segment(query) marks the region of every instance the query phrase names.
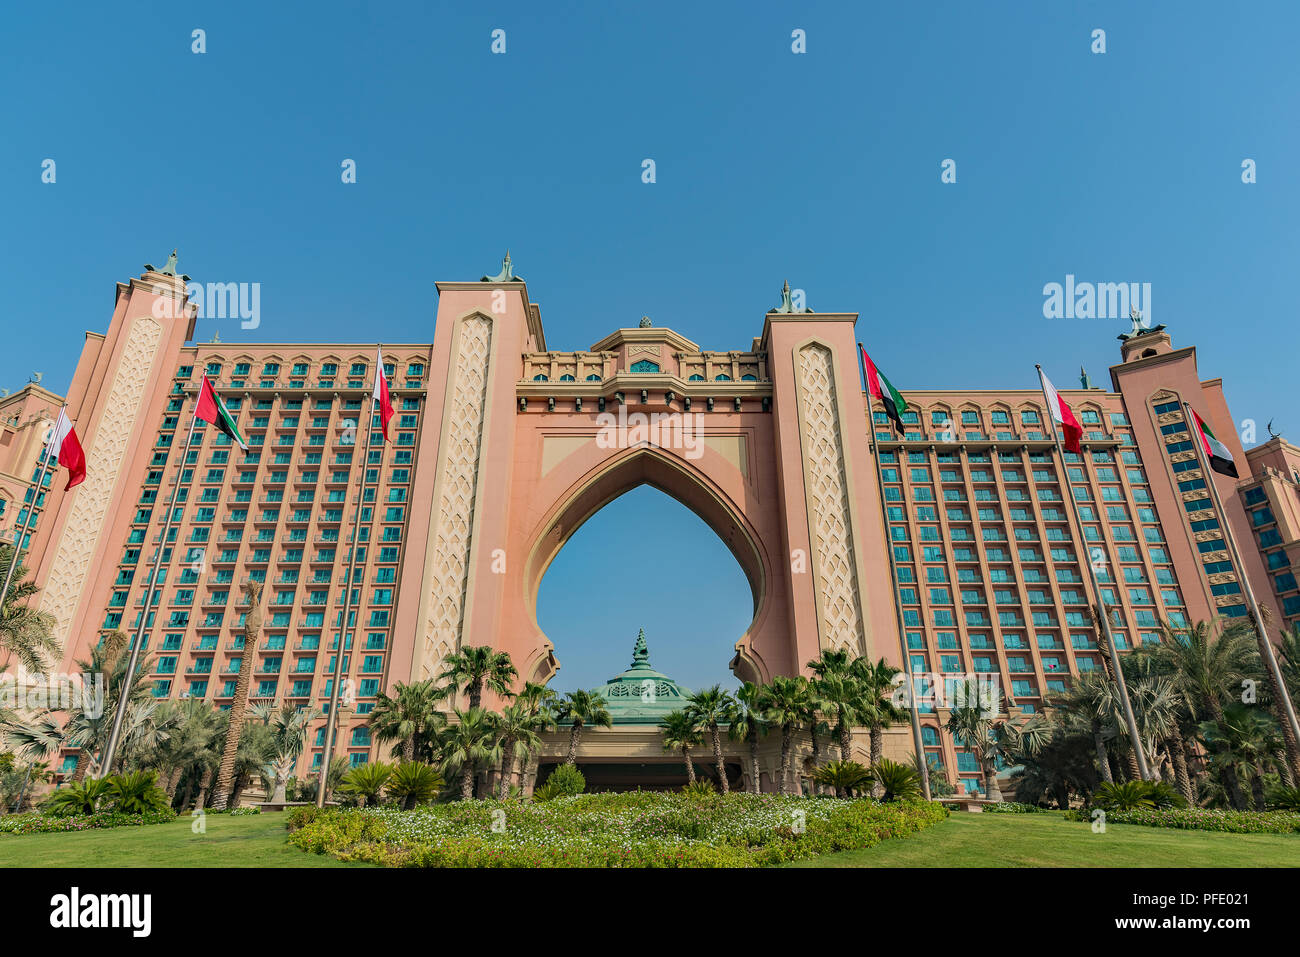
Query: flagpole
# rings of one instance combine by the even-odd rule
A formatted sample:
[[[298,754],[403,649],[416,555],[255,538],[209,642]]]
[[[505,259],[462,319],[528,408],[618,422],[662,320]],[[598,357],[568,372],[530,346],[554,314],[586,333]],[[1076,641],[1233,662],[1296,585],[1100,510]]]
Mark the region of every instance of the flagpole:
[[[354,514],[349,569],[346,583],[339,644],[336,651],[328,713],[326,717],[324,747],[319,775],[316,803],[317,808],[323,808],[328,774],[334,751],[343,657],[345,650],[352,591],[355,584],[357,557],[359,549],[360,512],[366,484],[365,478],[368,465],[368,456],[374,424],[374,401],[373,390],[369,398],[367,432],[361,465],[361,482]],[[381,367],[376,370],[376,376],[384,374]]]
[[[11,562],[5,573],[3,584],[0,588],[0,609],[3,609],[14,576],[19,563],[19,554],[36,512],[45,477],[49,473],[50,455],[51,448],[48,443],[41,455],[41,468],[37,477],[32,501],[27,510],[28,514],[14,541]],[[61,407],[60,414],[68,407],[65,402]],[[52,429],[57,429],[57,418]]]
[[[1287,725],[1296,745],[1300,747],[1300,729],[1293,703],[1281,674],[1273,647],[1266,628],[1264,619],[1250,583],[1225,510],[1218,491],[1216,482],[1202,443],[1199,419],[1189,403],[1184,403],[1189,423],[1197,433],[1195,443],[1198,459],[1218,512],[1223,518],[1223,530],[1240,580],[1260,635],[1265,662],[1280,698]]]
[[[175,484],[155,557],[139,625],[132,645],[117,704],[109,738],[102,753],[98,777],[103,778],[109,774],[115,757],[125,715],[129,702],[131,688],[139,661],[154,596],[159,586],[159,574],[170,531],[173,524],[175,509],[196,426],[198,401],[196,396],[194,409]]]
[[[1140,737],[1117,650],[1110,626],[1110,616],[1103,599],[1100,585],[1087,543],[1081,516],[1068,477],[1068,468],[1061,439],[1061,430],[1057,425],[1047,393],[1041,365],[1036,364],[1048,419],[1051,423],[1056,447],[1061,463],[1060,485],[1068,493],[1063,495],[1070,503],[1079,542],[1084,554],[1079,556],[1081,564],[1086,564],[1092,586],[1094,606],[1100,614],[1101,622],[1123,707],[1126,726],[1133,746],[1141,779],[1146,782],[1152,779]]]
[[[901,599],[889,529],[887,507],[885,503],[879,445],[875,435],[874,412],[870,383],[867,379],[862,358],[864,350],[859,342],[859,363],[865,385],[868,408],[869,444],[875,464],[886,548],[888,553],[892,589],[894,594],[896,618],[904,673],[908,687],[907,703],[914,742],[920,770],[923,795],[928,802],[932,797],[927,755],[924,749],[915,697],[915,686],[911,668],[910,655],[906,643],[904,622],[902,618]]]

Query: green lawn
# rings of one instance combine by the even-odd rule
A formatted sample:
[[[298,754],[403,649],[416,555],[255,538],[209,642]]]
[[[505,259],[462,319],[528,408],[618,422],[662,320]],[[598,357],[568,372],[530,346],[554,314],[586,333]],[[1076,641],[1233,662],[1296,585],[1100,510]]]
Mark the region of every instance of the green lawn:
[[[874,867],[1178,867],[1295,866],[1300,860],[1300,835],[1242,835],[1152,828],[1134,825],[1109,825],[1106,834],[1093,834],[1088,824],[1064,821],[1056,814],[1005,815],[956,812],[946,821],[905,838],[889,840],[872,849],[829,855],[791,866]],[[188,815],[170,824],[69,833],[16,836],[0,833],[0,866],[75,867],[114,866],[285,868],[367,866],[344,864],[326,856],[307,854],[285,845],[284,814],[266,814],[252,817],[206,816],[206,834],[193,834]]]
[[[248,816],[206,815],[206,833],[192,833],[193,820],[186,813],[172,823],[64,833],[21,835],[0,834],[0,867],[249,867],[258,868],[370,866],[346,864],[324,855],[309,855],[285,844],[285,812]]]
[[[1242,835],[1118,824],[1108,825],[1105,834],[1094,834],[1089,823],[1064,821],[1059,814],[997,814],[954,812],[948,820],[903,839],[887,841],[874,848],[829,855],[789,865],[809,867],[1293,867],[1300,863],[1300,835]]]

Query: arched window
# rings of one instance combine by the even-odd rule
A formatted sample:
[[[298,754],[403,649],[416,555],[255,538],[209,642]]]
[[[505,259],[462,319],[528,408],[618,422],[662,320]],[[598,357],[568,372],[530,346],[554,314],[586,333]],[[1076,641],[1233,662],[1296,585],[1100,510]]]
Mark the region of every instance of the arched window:
[[[647,360],[640,360],[631,365],[629,371],[635,373],[656,373],[660,372],[660,367],[657,363]]]
[[[695,373],[689,376],[688,381],[704,381],[704,376],[697,373]]]
[[[753,374],[746,374],[741,377],[742,381],[757,381],[757,377]]]
[[[719,374],[715,376],[715,381],[732,381],[730,376],[723,374]]]
[[[575,377],[571,374],[566,374],[560,375],[559,381],[575,381]]]
[[[533,381],[538,382],[544,382],[549,381],[549,377],[547,375],[539,373],[533,377]]]
[[[938,746],[940,743],[938,731],[932,726],[925,725],[921,728],[923,743],[927,746]]]
[[[600,375],[592,373],[594,374],[590,374],[586,377],[586,381],[593,382],[597,382],[602,381],[602,377]]]

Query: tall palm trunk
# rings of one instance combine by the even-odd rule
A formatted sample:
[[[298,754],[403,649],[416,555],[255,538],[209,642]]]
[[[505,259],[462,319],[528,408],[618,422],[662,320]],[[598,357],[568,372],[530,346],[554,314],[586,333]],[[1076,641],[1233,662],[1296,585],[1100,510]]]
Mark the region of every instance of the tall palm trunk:
[[[166,792],[169,799],[174,801],[175,796],[183,771],[183,767],[177,766],[172,770],[167,779],[166,788]]]
[[[1137,781],[1142,780],[1140,772],[1140,768],[1136,756],[1136,751],[1131,741],[1125,751],[1125,755],[1128,772],[1130,780]]]
[[[1099,718],[1093,717],[1091,721],[1091,729],[1100,773],[1104,783],[1114,783],[1102,732],[1102,724]]]
[[[720,781],[720,789],[723,794],[729,794],[729,785],[722,753],[719,727],[715,724],[710,727],[715,761]]]
[[[878,724],[873,724],[870,729],[869,733],[870,739],[870,760],[873,767],[878,765],[883,754],[883,728]]]
[[[188,777],[186,790],[182,799],[180,807],[184,810],[189,808],[194,789],[195,780],[194,779],[195,776],[191,773]]]
[[[203,810],[205,806],[205,799],[211,783],[212,776],[212,772],[211,768],[205,768],[200,784],[195,806],[197,810]]]
[[[1004,799],[997,781],[997,775],[996,768],[992,762],[986,762],[982,761],[981,765],[985,781],[985,786],[987,799],[993,802],[1000,802]]]
[[[1183,738],[1181,728],[1175,720],[1171,731],[1168,748],[1174,771],[1175,780],[1179,791],[1189,804],[1194,804],[1195,799],[1194,792],[1188,770],[1185,752],[1185,742]]]
[[[403,762],[408,763],[414,761],[415,755],[415,739],[416,735],[413,733],[405,738],[402,744],[402,748]]]
[[[815,723],[810,728],[810,732],[812,755],[812,763],[814,774],[820,763],[821,753],[821,741]],[[810,785],[814,794],[819,794],[823,793],[823,787],[814,779]]]
[[[1237,773],[1235,763],[1228,762],[1223,765],[1222,769],[1224,784],[1234,808],[1238,810],[1246,810],[1247,806]],[[1213,720],[1221,726],[1224,721],[1224,711],[1221,703],[1217,698],[1211,697],[1207,702]]]
[[[1253,771],[1251,784],[1252,794],[1254,801],[1256,811],[1266,811],[1266,800],[1263,782],[1263,774],[1262,769],[1259,765],[1255,765],[1251,770]]]
[[[236,775],[232,791],[227,802],[227,806],[233,809],[239,807],[239,802],[244,788],[248,780],[248,776],[246,772],[241,771]]]
[[[469,692],[469,702],[471,710],[472,709],[481,707],[482,691],[483,682],[482,678],[478,678],[470,685]]]
[[[782,738],[780,764],[780,780],[778,790],[781,795],[789,794],[788,783],[790,772],[790,756],[793,733],[793,726],[790,722],[782,725]]]
[[[691,784],[695,784],[697,779],[690,751],[690,744],[683,744],[682,751],[686,766],[688,781]]]
[[[851,730],[845,720],[841,717],[837,728],[839,739],[839,748],[841,755],[841,760],[846,762],[851,760]]]
[[[472,800],[474,779],[474,762],[467,758],[463,764],[461,772],[461,798],[464,802]]]
[[[746,736],[749,744],[749,751],[751,770],[751,792],[757,794],[761,792],[760,779],[759,754],[759,744],[757,731],[751,728]]]
[[[576,764],[579,739],[581,734],[582,724],[575,720],[571,731],[567,757],[565,763],[572,766]]]
[[[1272,754],[1274,762],[1276,766],[1283,785],[1289,787],[1295,787],[1295,780],[1288,764],[1287,757],[1283,749],[1275,749]]]
[[[250,637],[245,634],[244,653],[229,714],[229,721],[217,779],[216,794],[212,805],[214,810],[224,810],[227,806],[228,794],[232,785],[239,744],[245,722],[249,698],[253,657],[256,650],[257,634]]]
[[[87,770],[90,756],[88,747],[84,747],[80,750],[71,780],[74,783],[80,783],[84,780]]]
[[[515,761],[515,740],[511,738],[506,741],[501,766],[498,793],[498,800],[505,801],[509,795],[510,782]]]

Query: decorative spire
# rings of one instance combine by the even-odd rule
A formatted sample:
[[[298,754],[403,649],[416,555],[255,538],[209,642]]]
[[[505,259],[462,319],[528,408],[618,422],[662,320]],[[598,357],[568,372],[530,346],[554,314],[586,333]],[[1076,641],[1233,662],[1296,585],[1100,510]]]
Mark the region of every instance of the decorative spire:
[[[514,282],[523,282],[522,277],[518,277],[513,274],[513,266],[509,251],[508,249],[502,263],[502,271],[495,276],[483,276],[480,281],[485,282],[501,283]]]
[[[644,316],[640,318],[639,327],[641,328],[650,328],[654,325],[648,316]]]
[[[791,314],[810,313],[813,311],[807,307],[797,308],[793,305],[792,298],[792,293],[787,279],[783,285],[781,305],[772,310],[773,313],[782,314]]]
[[[1081,364],[1080,371],[1080,381],[1082,389],[1092,389],[1092,384],[1085,368]]]
[[[639,629],[639,634],[636,642],[634,648],[632,667],[643,666],[648,666],[649,662],[648,655],[648,649],[643,629]]]

